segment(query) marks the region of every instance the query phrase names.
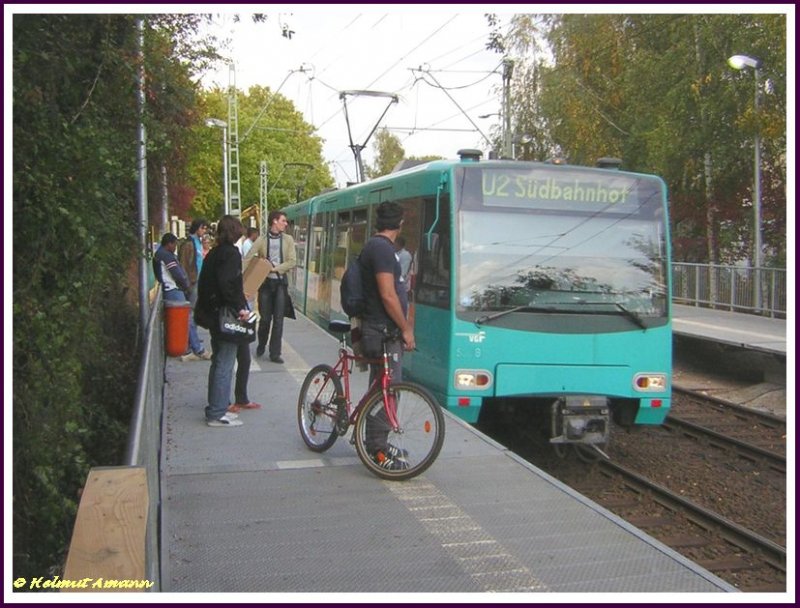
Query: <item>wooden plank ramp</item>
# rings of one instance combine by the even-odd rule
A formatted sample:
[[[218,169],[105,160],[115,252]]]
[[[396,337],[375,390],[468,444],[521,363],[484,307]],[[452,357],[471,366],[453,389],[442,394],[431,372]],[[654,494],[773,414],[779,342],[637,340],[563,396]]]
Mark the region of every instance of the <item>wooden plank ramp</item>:
[[[61,591],[144,591],[154,586],[145,580],[145,541],[149,501],[146,472],[144,467],[121,466],[117,467],[95,467],[90,470],[80,501],[64,572],[64,582],[84,581],[80,587],[61,587]]]

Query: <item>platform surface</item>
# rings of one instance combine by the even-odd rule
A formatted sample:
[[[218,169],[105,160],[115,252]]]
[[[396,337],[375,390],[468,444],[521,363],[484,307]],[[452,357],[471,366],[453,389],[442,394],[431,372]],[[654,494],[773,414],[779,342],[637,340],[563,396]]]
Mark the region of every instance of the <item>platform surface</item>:
[[[785,356],[787,352],[787,320],[734,312],[682,305],[673,305],[673,334],[709,340],[742,348]]]
[[[168,360],[162,468],[162,591],[170,592],[344,593],[615,592],[679,593],[736,591],[731,586],[524,461],[445,411],[447,436],[439,459],[421,477],[405,482],[384,481],[372,475],[359,461],[347,435],[323,455],[309,451],[300,437],[296,419],[297,394],[305,374],[315,363],[334,362],[337,342],[299,313],[297,320],[285,322],[284,366],[253,358],[248,395],[265,407],[240,413],[244,426],[232,428],[208,428],[203,422],[209,362]],[[366,388],[366,373],[356,374],[355,393]]]

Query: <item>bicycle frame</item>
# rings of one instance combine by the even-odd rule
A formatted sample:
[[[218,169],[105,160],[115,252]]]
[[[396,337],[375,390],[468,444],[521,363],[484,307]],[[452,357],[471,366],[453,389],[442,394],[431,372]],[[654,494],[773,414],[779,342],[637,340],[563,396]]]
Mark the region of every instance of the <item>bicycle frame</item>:
[[[388,390],[392,380],[388,354],[384,343],[382,359],[370,359],[350,352],[346,346],[345,333],[339,339],[339,359],[333,367],[333,373],[342,378],[345,403],[349,426],[354,424],[360,410],[365,404],[368,397],[380,382],[384,405],[388,420],[393,429],[397,431],[399,426],[394,405],[390,399]],[[382,363],[383,371],[370,385],[355,407],[352,406],[350,383],[351,363],[358,363],[375,364]]]
[[[388,346],[388,340],[397,338],[389,334],[383,334],[382,357],[368,358],[354,352],[347,345],[346,335],[352,326],[342,322],[331,322],[330,331],[339,334],[340,343],[338,357],[333,366],[323,363],[314,366],[306,375],[300,391],[297,410],[298,423],[303,440],[312,451],[321,453],[333,446],[338,437],[345,436],[352,425],[353,429],[350,440],[363,464],[378,477],[390,480],[409,479],[422,473],[433,463],[442,447],[445,433],[442,411],[435,398],[422,386],[400,380],[399,370],[396,379],[392,377],[394,345]],[[373,377],[368,389],[355,405],[351,396],[352,363],[373,365]]]

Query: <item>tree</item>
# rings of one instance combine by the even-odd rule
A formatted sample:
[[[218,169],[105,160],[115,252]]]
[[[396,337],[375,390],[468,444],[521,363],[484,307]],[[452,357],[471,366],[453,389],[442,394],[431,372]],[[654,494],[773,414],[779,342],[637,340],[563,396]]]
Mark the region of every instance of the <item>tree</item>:
[[[518,138],[523,135],[530,135],[530,142],[525,144],[517,144],[515,157],[524,160],[538,160],[543,161],[560,154],[558,147],[554,145],[541,106],[542,76],[544,65],[544,48],[542,36],[546,29],[543,17],[536,15],[515,15],[509,26],[509,33],[505,35],[501,34],[496,16],[490,14],[487,18],[492,31],[488,47],[502,54],[509,53],[515,57],[511,91],[513,103],[512,112],[513,137]],[[502,133],[499,127],[493,134],[496,149],[502,148]]]
[[[168,226],[159,226],[166,184],[168,209],[171,215],[186,216],[194,192],[187,184],[192,125],[197,121],[198,87],[196,83],[202,71],[221,58],[216,49],[217,42],[213,37],[199,35],[200,24],[206,19],[200,15],[177,15],[163,14],[149,17],[147,35],[145,40],[146,106],[148,176],[153,176],[148,181],[149,216],[152,224],[166,232]]]
[[[405,158],[405,152],[400,142],[399,138],[392,134],[387,129],[383,128],[376,132],[372,146],[375,160],[374,165],[366,167],[366,174],[368,178],[373,179],[391,173],[395,166]]]
[[[129,275],[142,253],[136,241],[136,151],[138,114],[136,100],[137,30],[135,17],[123,15],[16,14],[13,20],[13,249],[13,542],[15,575],[27,578],[58,573],[71,532],[78,494],[90,466],[116,464],[122,459],[136,384],[137,342],[136,280]],[[202,65],[208,47],[188,41],[197,31],[199,19],[181,15],[148,18],[145,34],[148,144],[157,163],[166,162],[175,175],[181,174],[182,126],[193,116],[194,92],[190,75]],[[158,172],[150,171],[150,191],[158,187]]]
[[[302,195],[318,192],[333,185],[333,180],[322,156],[322,141],[314,132],[314,127],[305,121],[289,100],[265,87],[253,86],[245,93],[238,93],[240,192],[243,209],[260,201],[260,161],[266,161],[268,169],[268,208],[277,209],[295,201],[300,187]],[[193,214],[212,218],[220,217],[222,212],[223,174],[221,135],[219,130],[211,130],[203,124],[206,117],[228,117],[228,100],[227,91],[215,89],[200,93],[198,116],[190,136],[190,157],[187,181],[196,192],[192,207]],[[310,171],[296,163],[312,165]]]
[[[546,16],[516,15],[505,39],[492,41],[494,47],[517,53],[513,99],[515,122],[537,134],[544,147],[536,153],[541,161],[548,148],[562,151],[570,163],[590,165],[601,156],[620,156],[626,169],[660,174],[669,185],[675,260],[736,261],[746,256],[752,233],[752,155],[746,152],[756,126],[762,130],[764,186],[762,196],[765,241],[778,259],[785,259],[785,90],[786,22],[782,15],[552,15]],[[752,112],[752,74],[735,74],[725,63],[728,56],[737,53],[748,53],[765,61],[764,75],[772,80],[775,92],[764,102],[758,124]],[[552,58],[544,62],[535,50],[546,39]]]

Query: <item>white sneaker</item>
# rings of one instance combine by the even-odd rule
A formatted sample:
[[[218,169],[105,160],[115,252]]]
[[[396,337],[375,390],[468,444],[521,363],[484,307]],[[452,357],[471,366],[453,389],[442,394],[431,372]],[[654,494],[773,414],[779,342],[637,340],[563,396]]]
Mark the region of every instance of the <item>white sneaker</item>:
[[[207,420],[206,423],[209,427],[225,427],[242,426],[243,422],[236,417],[230,417],[233,416],[229,413],[227,413],[217,420]]]
[[[198,353],[190,352],[181,356],[180,359],[182,362],[195,361],[207,360],[211,360],[212,356],[210,349],[206,349]]]

